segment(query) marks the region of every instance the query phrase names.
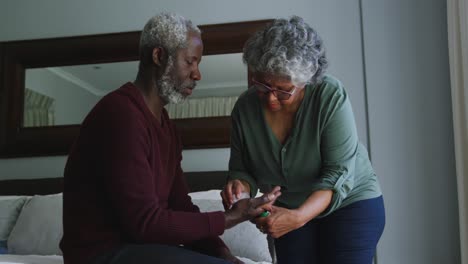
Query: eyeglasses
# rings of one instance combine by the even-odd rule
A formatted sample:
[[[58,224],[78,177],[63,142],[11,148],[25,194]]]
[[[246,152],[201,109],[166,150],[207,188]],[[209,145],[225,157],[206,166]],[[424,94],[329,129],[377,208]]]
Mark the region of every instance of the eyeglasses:
[[[277,89],[274,89],[264,84],[254,80],[252,80],[253,86],[256,90],[265,94],[271,93],[279,100],[287,100],[296,92],[297,88],[296,86],[293,88],[291,92],[289,92]]]

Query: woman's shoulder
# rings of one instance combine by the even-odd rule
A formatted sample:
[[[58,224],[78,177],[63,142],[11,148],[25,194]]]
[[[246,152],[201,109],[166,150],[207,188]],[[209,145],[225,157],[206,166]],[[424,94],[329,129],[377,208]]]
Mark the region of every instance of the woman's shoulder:
[[[336,77],[332,75],[328,74],[325,74],[323,78],[323,82],[328,84],[329,85],[333,86],[338,87],[342,86],[342,84],[340,80]]]
[[[256,94],[255,89],[251,88],[248,88],[248,89],[241,93],[241,94],[238,99],[238,101],[245,101],[252,100],[252,98],[256,98]]]
[[[331,97],[342,96],[346,97],[346,92],[343,85],[341,81],[335,77],[331,75],[325,75],[320,83],[315,85],[312,90],[319,95],[319,98],[325,99]]]
[[[339,79],[332,75],[325,75],[322,80],[318,85],[319,89],[320,87],[322,91],[327,92],[331,92],[342,91],[344,90],[342,82]]]
[[[242,93],[238,98],[236,102],[235,107],[247,108],[253,106],[253,105],[258,99],[256,93],[254,89],[248,89]]]

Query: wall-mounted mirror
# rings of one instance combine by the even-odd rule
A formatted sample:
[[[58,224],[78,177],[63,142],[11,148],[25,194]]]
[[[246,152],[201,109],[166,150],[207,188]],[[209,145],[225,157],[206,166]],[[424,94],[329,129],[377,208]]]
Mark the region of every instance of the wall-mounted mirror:
[[[89,111],[101,97],[128,81],[134,80],[137,70],[139,32],[122,33],[0,43],[0,54],[1,58],[0,71],[0,153],[1,157],[56,155],[67,154],[79,130],[79,125]],[[175,121],[180,133],[185,148],[199,148],[224,147],[229,145],[230,112],[238,96],[247,86],[247,71],[242,62],[241,53],[243,45],[248,37],[272,20],[254,21],[200,26],[204,43],[204,56],[200,66],[203,78],[198,84],[192,96],[184,104],[167,106],[168,113]]]
[[[126,62],[120,62],[53,67],[25,69],[25,89],[23,109],[23,127],[33,127],[80,124],[91,109],[102,97],[128,81],[134,79],[137,73],[138,61],[130,61]],[[231,54],[218,54],[204,56],[200,68],[204,78],[198,82],[193,94],[183,103],[166,105],[169,115],[173,119],[198,118],[206,117],[229,116],[238,96],[246,89],[247,72],[242,62],[242,53],[233,53]]]

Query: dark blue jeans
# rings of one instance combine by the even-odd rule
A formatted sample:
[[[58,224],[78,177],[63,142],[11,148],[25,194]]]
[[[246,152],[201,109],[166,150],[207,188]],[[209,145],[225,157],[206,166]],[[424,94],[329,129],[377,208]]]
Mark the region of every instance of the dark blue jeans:
[[[180,247],[155,244],[143,244],[139,245],[133,244],[129,244],[118,249],[98,257],[91,264],[191,264],[189,263],[197,264],[201,263],[208,264],[230,264],[225,260],[202,254],[191,250]]]
[[[383,232],[385,224],[385,213],[383,200],[382,196],[375,198],[356,202],[334,212],[326,217],[312,220],[302,227],[287,234],[275,240],[275,246],[277,258],[279,264],[299,264],[303,263],[312,264],[371,264],[374,256],[377,244]]]

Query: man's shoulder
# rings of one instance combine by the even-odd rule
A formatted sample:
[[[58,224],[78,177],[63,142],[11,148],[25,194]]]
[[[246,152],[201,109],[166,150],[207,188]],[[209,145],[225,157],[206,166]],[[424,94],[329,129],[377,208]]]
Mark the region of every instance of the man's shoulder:
[[[99,104],[103,104],[105,105],[110,104],[124,107],[124,108],[132,105],[131,102],[136,100],[132,100],[135,96],[135,91],[136,87],[132,87],[131,83],[126,83],[117,89],[112,91],[104,96],[98,103],[99,106]]]
[[[144,117],[141,104],[138,100],[132,93],[129,89],[128,84],[126,84],[121,87],[111,92],[103,97],[93,108],[87,116],[84,123],[95,121],[102,122],[117,121],[128,124],[133,122],[143,117]]]

